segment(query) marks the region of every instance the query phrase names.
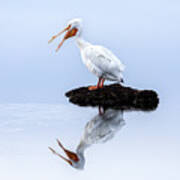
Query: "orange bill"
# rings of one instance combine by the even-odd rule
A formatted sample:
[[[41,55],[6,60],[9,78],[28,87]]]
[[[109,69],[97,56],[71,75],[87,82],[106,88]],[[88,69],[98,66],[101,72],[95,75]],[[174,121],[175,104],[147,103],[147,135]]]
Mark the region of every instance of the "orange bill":
[[[64,37],[60,43],[59,44],[57,48],[56,49],[56,53],[58,51],[63,44],[65,40],[71,37],[75,36],[78,30],[77,28],[72,28],[71,30],[71,25],[68,26],[57,34],[58,35],[55,35],[47,42],[50,43],[59,36],[63,33],[66,32],[65,36]]]
[[[58,144],[64,151],[69,158],[70,159],[76,162],[80,161],[79,160],[78,155],[77,157],[76,153],[70,151],[64,148],[60,141],[57,139],[57,142]]]
[[[58,156],[65,161],[71,165],[72,165],[72,162],[68,159],[67,159],[55,151],[53,148],[49,147],[48,147],[51,151],[52,153]]]
[[[59,36],[66,31],[70,29],[71,26],[70,25],[68,26],[57,34],[58,35],[55,35],[47,42],[50,43]]]
[[[72,28],[74,29],[69,30],[65,35],[62,41],[61,41],[56,49],[56,53],[58,51],[63,44],[65,40],[71,37],[75,36],[78,30],[77,28]]]

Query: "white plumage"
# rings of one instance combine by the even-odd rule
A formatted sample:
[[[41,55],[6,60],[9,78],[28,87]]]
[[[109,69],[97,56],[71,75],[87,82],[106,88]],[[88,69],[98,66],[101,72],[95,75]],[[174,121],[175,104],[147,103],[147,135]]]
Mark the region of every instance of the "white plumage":
[[[100,114],[100,113],[93,118],[92,119],[92,120],[87,123],[84,129],[84,132],[80,144],[92,145],[93,144],[100,143],[104,143],[113,138],[116,133],[125,125],[125,122],[123,118],[123,111],[121,110],[108,109],[102,114]]]
[[[61,144],[59,140],[58,141],[59,146],[63,149],[69,158],[69,159],[64,158],[64,157],[51,148],[50,149],[53,153],[68,162],[73,167],[77,169],[83,169],[85,164],[85,158],[84,154],[86,149],[93,145],[93,144],[104,143],[112,139],[116,134],[125,124],[125,122],[123,118],[123,112],[124,111],[120,110],[107,109],[103,114],[100,113],[93,118],[86,125],[84,129],[84,131],[79,144],[77,147],[76,152],[72,152],[64,148],[62,144]],[[76,160],[73,159],[78,159]]]
[[[117,81],[118,83],[123,82],[123,78],[122,71],[123,73],[125,67],[117,57],[109,50],[108,49],[101,46],[95,45],[90,44],[90,43],[85,41],[81,38],[82,34],[82,28],[81,19],[72,19],[68,24],[66,28],[55,36],[53,36],[51,40],[48,42],[51,42],[58,36],[64,32],[67,31],[63,39],[56,50],[57,51],[61,47],[65,40],[71,37],[76,37],[76,40],[77,44],[80,49],[81,54],[83,62],[87,67],[89,71],[96,75],[99,79],[97,86],[94,86],[90,87],[91,90],[104,87],[103,86],[103,84],[105,80]]]
[[[85,65],[86,65],[90,72],[94,73],[97,77],[113,81],[116,81],[121,82],[123,77],[122,75],[122,71],[123,73],[125,67],[119,60],[111,51],[106,48],[102,47],[103,46],[94,45],[88,44],[90,45],[85,45],[85,48],[80,47],[80,48],[82,59]],[[79,39],[77,39],[77,41],[82,41]]]

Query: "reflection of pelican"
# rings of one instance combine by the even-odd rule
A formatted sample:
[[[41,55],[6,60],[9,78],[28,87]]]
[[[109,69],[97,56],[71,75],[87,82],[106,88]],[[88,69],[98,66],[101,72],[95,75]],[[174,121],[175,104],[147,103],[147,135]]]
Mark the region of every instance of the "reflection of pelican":
[[[109,50],[101,46],[93,45],[85,41],[81,38],[82,27],[81,20],[79,19],[72,19],[72,20],[68,22],[67,27],[59,33],[51,38],[49,41],[49,43],[51,42],[57,37],[63,33],[66,32],[66,33],[63,39],[60,43],[56,50],[57,52],[66,39],[73,37],[76,37],[76,41],[81,53],[82,59],[84,64],[86,65],[90,72],[94,73],[99,79],[97,86],[93,86],[89,87],[90,91],[98,88],[102,88],[104,83],[105,79],[113,81],[122,82],[123,82],[123,77],[122,73],[125,67],[115,55]]]
[[[103,143],[113,138],[116,133],[121,127],[125,125],[125,121],[123,119],[123,112],[120,110],[107,109],[103,114],[101,112],[97,115],[90,121],[86,124],[83,135],[80,142],[78,146],[77,145],[76,153],[70,151],[64,148],[62,144],[61,144],[59,140],[57,140],[58,144],[64,151],[68,157],[70,159],[67,159],[58,153],[53,149],[49,148],[52,152],[60,157],[70,164],[73,167],[79,169],[83,169],[85,162],[84,153],[85,149],[93,144],[98,143]]]

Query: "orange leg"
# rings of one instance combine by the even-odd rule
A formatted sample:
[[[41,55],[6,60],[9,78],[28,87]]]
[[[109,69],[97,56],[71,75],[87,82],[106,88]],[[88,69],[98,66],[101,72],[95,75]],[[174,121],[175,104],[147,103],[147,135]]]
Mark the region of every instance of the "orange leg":
[[[104,108],[100,106],[98,107],[99,113],[99,115],[103,115],[104,113]]]
[[[103,77],[100,84],[100,88],[104,88],[103,87],[105,79]]]
[[[101,88],[101,83],[103,79],[104,78],[99,78],[98,82],[96,86],[91,86],[87,89],[91,90],[95,90]]]

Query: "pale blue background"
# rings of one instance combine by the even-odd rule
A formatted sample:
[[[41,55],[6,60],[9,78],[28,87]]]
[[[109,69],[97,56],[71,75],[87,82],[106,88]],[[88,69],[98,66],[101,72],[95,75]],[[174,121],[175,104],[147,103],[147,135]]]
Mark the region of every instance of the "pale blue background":
[[[156,0],[146,1],[140,0],[112,1],[97,1],[93,0],[89,1],[64,1],[60,0],[44,1],[19,1],[2,1],[0,8],[0,25],[1,29],[0,38],[0,80],[1,84],[0,93],[0,102],[53,102],[66,102],[63,93],[73,87],[96,83],[97,79],[94,75],[90,74],[81,61],[79,50],[72,40],[67,41],[59,52],[55,54],[55,49],[60,41],[58,38],[51,46],[47,43],[51,36],[60,31],[66,24],[69,19],[80,16],[83,20],[83,37],[92,43],[103,45],[112,50],[122,61],[127,67],[124,75],[126,84],[137,87],[144,88],[152,88],[158,90],[159,94],[165,98],[172,99],[179,90],[179,82],[178,84],[180,61],[180,2],[175,0]]]
[[[141,180],[148,179],[179,180],[180,154],[180,135],[179,131],[180,123],[179,118],[180,114],[179,97],[180,83],[179,84],[180,71],[180,2],[176,0],[150,0],[98,1],[94,0],[88,1],[66,1],[56,0],[46,1],[42,0],[20,1],[1,1],[0,6],[0,114],[0,170],[1,168],[0,179],[6,180],[51,179],[118,179],[129,180],[134,179]],[[92,43],[103,45],[112,50],[122,61],[126,66],[124,77],[126,85],[142,89],[153,89],[158,92],[160,99],[160,105],[157,111],[149,114],[139,113],[125,113],[126,125],[114,140],[102,146],[95,146],[88,150],[85,171],[81,172],[73,170],[49,152],[47,148],[50,145],[57,148],[55,140],[58,136],[69,148],[74,149],[78,143],[84,126],[93,116],[97,114],[97,110],[85,109],[67,105],[67,99],[63,96],[67,90],[84,85],[95,84],[97,79],[94,75],[90,74],[81,61],[79,51],[72,39],[67,41],[58,53],[54,53],[60,38],[50,45],[47,43],[51,36],[60,31],[65,26],[67,21],[75,17],[81,17],[83,21],[83,37]]]

